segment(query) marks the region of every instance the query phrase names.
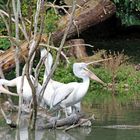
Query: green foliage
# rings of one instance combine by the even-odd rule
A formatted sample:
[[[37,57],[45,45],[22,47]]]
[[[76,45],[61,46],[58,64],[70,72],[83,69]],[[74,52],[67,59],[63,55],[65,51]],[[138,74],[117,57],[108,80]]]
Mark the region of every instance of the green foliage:
[[[5,120],[2,118],[0,118],[0,125],[1,127],[5,126]]]
[[[8,0],[0,0],[0,9],[5,9],[6,7],[6,3],[7,5]]]
[[[47,33],[55,31],[57,28],[57,22],[60,17],[60,16],[55,13],[54,9],[51,9],[48,11],[47,12],[45,20],[45,32]]]
[[[5,50],[9,48],[10,46],[10,41],[6,38],[0,38],[0,49]]]
[[[60,64],[58,68],[56,70],[54,75],[54,79],[64,83],[74,82],[78,81],[78,78],[75,77],[72,70],[72,65],[66,66],[68,67],[64,66],[63,66]]]
[[[124,24],[128,26],[133,25],[140,25],[140,0],[113,0],[116,5],[117,9],[117,16],[120,17],[120,18],[122,22],[122,24]]]
[[[0,36],[2,34],[3,35],[7,34],[6,27],[1,17],[0,18]]]
[[[10,46],[10,41],[6,38],[0,38],[0,49],[5,50],[9,48]],[[0,36],[3,35],[1,36],[6,35],[7,35],[7,31],[5,25],[2,21],[1,16],[0,18]]]
[[[115,79],[115,95],[112,90],[106,87],[103,87],[102,85],[91,80],[89,89],[84,101],[84,104],[88,103],[101,104],[99,103],[106,104],[111,103],[113,99],[117,101],[118,104],[125,104],[132,101],[134,99],[136,99],[136,95],[138,97],[140,97],[140,83],[139,85],[140,79],[140,72],[136,71],[132,65],[122,65],[117,72],[117,75]],[[107,70],[102,67],[98,68],[95,69],[91,68],[90,68],[92,71],[106,83],[111,83],[112,79],[112,74]]]
[[[24,2],[23,0],[21,4],[22,16],[27,17],[33,18],[31,17],[34,15],[32,15],[36,8],[36,4],[37,0],[32,1],[26,0],[24,0]],[[30,15],[29,13],[30,11]]]

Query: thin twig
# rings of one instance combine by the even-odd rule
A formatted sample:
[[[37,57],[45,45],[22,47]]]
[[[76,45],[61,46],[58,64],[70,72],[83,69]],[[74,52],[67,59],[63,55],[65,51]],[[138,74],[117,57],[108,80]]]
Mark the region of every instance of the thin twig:
[[[43,43],[38,44],[41,46],[44,46],[48,48],[48,47],[53,49],[57,51],[60,49],[54,46],[48,45],[47,45]],[[61,54],[65,59],[68,64],[71,62],[69,60],[63,51],[61,51]]]
[[[64,132],[69,131],[71,129],[78,127],[87,122],[93,120],[95,120],[94,114],[89,118],[85,119],[85,120],[80,122],[80,123],[74,125],[74,124],[70,126],[65,129],[64,128]]]
[[[64,49],[72,47],[76,47],[80,45],[81,46],[87,46],[93,48],[95,46],[88,44],[74,44],[76,45],[72,44],[74,45],[69,45],[64,47]]]
[[[91,62],[87,63],[87,65],[93,64],[106,61],[113,59],[111,58],[106,58],[108,59],[103,59]]]
[[[0,9],[0,16],[3,15],[8,16],[6,17],[10,18],[9,14],[4,11],[5,10]],[[27,39],[23,28],[20,23],[19,25],[18,23],[18,25],[20,29],[23,33],[24,36],[27,41],[29,40]],[[11,22],[12,20],[15,24],[16,22],[14,18],[13,18],[11,18]]]
[[[19,15],[22,25],[22,27],[24,32],[23,33],[27,41],[29,42],[29,38],[27,34],[26,27],[22,16],[20,4],[19,3]],[[19,2],[20,3],[20,0],[18,0]]]
[[[1,106],[1,112],[3,116],[3,117],[8,125],[9,123],[10,125],[11,121],[10,118],[9,120],[5,113],[3,109],[2,108]]]

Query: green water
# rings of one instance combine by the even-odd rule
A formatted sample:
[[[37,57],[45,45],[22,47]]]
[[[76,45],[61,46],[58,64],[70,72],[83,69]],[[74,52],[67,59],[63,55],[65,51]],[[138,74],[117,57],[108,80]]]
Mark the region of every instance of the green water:
[[[140,138],[140,127],[135,127],[140,124],[139,119],[140,121],[140,107],[138,103],[139,102],[131,104],[130,104],[126,106],[121,106],[117,108],[117,104],[113,105],[109,105],[112,106],[111,110],[108,106],[99,104],[94,105],[94,108],[91,108],[92,113],[94,113],[96,117],[96,119],[93,124],[92,127],[80,128],[76,128],[67,132],[63,132],[63,130],[45,130],[35,131],[35,133],[28,132],[28,130],[26,126],[26,120],[22,121],[21,127],[19,130],[11,129],[7,127],[0,128],[0,140],[139,140]]]

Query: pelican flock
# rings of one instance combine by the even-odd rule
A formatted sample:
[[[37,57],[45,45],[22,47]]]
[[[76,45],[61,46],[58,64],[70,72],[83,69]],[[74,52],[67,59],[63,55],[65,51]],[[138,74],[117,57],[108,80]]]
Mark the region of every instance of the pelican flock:
[[[50,79],[46,88],[44,92],[43,98],[43,102],[53,110],[63,108],[65,112],[66,116],[74,112],[74,109],[80,111],[81,109],[81,101],[86,94],[88,90],[90,82],[90,78],[102,84],[104,84],[104,82],[97,77],[94,73],[90,71],[87,67],[90,63],[86,63],[80,62],[82,63],[74,63],[73,66],[73,72],[75,76],[82,79],[82,82],[71,82],[66,84]],[[0,93],[4,93],[16,95],[17,94],[12,93],[4,88],[3,86],[7,86],[12,87],[16,86],[18,95],[20,91],[22,79],[22,75],[18,77],[11,80],[1,79],[0,80]],[[44,59],[45,70],[44,74],[43,85],[48,75],[50,73],[53,62],[53,58],[51,54],[52,53],[47,52],[47,50],[43,48],[42,50],[41,48],[41,59],[45,58]],[[23,90],[23,100],[28,104],[29,104],[32,98],[32,91],[27,79],[25,75],[24,77]],[[37,98],[42,88],[41,84],[38,83],[37,92]],[[33,83],[35,79],[31,74],[30,77],[32,80]]]

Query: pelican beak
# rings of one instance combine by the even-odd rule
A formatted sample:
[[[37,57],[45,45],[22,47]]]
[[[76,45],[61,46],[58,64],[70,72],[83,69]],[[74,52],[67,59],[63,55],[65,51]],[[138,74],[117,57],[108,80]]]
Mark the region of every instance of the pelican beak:
[[[86,75],[92,79],[104,85],[105,83],[100,79],[92,72],[87,68],[84,68]]]
[[[6,89],[1,85],[0,86],[0,93],[4,93],[9,95],[18,96],[20,96],[18,94],[14,93],[11,92]]]

